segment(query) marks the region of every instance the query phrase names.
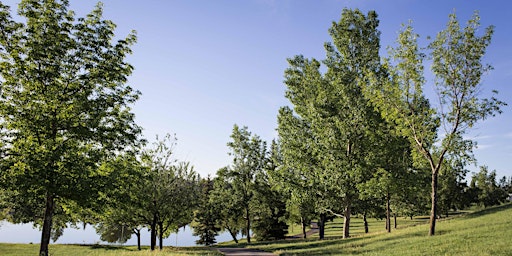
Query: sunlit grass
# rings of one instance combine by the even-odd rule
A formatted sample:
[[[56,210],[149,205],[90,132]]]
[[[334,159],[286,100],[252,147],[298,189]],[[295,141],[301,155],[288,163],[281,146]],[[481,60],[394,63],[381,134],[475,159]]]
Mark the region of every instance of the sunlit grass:
[[[403,228],[398,224],[399,229],[394,229],[389,233],[380,230],[384,229],[383,222],[372,220],[370,227],[370,234],[362,234],[356,224],[352,230],[353,237],[348,239],[340,239],[341,232],[336,221],[330,225],[326,231],[326,239],[321,241],[317,239],[313,239],[251,245],[281,255],[350,255],[354,254],[367,255],[512,255],[512,243],[510,243],[512,235],[512,204],[492,208],[445,220],[437,221],[436,236],[428,237],[428,218],[419,219],[408,222],[402,218],[402,226],[409,224],[417,225]],[[372,229],[372,225],[379,229]]]
[[[151,255],[151,256],[160,255],[223,255],[214,249],[213,250],[207,247],[166,247],[161,251],[158,250],[151,252],[147,246],[143,247],[141,251],[138,251],[136,246],[121,246],[99,245],[72,245],[52,244],[49,248],[50,255],[55,256],[66,256],[70,255],[75,256],[112,256],[116,255],[123,256],[142,256]],[[0,255],[4,256],[20,256],[25,255],[29,256],[38,255],[39,248],[39,244],[14,244],[0,243]]]
[[[369,234],[364,234],[364,227],[361,218],[352,217],[351,238],[342,240],[342,219],[336,219],[326,225],[326,239],[320,241],[317,234],[309,238],[267,242],[256,241],[248,245],[243,238],[237,246],[232,242],[221,243],[217,246],[235,246],[261,249],[273,252],[278,255],[429,255],[512,255],[512,203],[500,206],[464,214],[456,215],[447,219],[442,219],[437,222],[436,235],[432,237],[428,237],[428,216],[411,219],[405,218],[397,218],[398,229],[393,229],[391,233],[386,233],[384,220],[369,219]],[[51,245],[50,247],[50,255],[95,256],[126,255],[130,256],[147,255],[221,255],[220,253],[207,247],[167,247],[162,251],[150,252],[147,246],[142,251],[138,251],[135,246],[71,245]],[[37,255],[39,244],[0,244],[0,255]],[[295,232],[300,234],[300,228]]]

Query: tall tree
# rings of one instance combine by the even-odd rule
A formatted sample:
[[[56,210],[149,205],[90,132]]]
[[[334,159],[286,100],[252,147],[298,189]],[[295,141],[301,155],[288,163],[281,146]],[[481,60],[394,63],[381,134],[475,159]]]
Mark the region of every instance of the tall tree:
[[[331,205],[324,210],[332,212],[342,212],[344,219],[344,237],[349,237],[350,220],[353,201],[358,198],[357,184],[365,180],[369,175],[370,165],[374,163],[372,150],[376,150],[372,142],[377,140],[373,131],[377,129],[380,117],[362,93],[361,84],[365,82],[365,71],[377,69],[379,65],[380,32],[376,29],[379,23],[376,12],[372,11],[366,15],[357,10],[344,9],[339,22],[333,22],[332,26],[329,31],[334,43],[326,43],[325,47],[327,56],[323,63],[328,68],[324,75],[320,71],[320,62],[314,59],[309,60],[299,55],[289,61],[290,66],[285,72],[285,83],[288,88],[286,96],[292,103],[297,114],[309,124],[316,140],[319,159],[322,165],[322,172],[319,176],[327,187],[327,191],[335,191],[339,201],[338,205]]]
[[[278,119],[278,123],[279,145],[281,153],[282,165],[275,169],[269,171],[269,175],[274,182],[276,188],[286,194],[290,195],[288,199],[287,206],[290,217],[302,226],[303,238],[306,238],[306,228],[310,223],[314,216],[321,213],[323,203],[328,201],[330,193],[326,193],[325,189],[320,182],[320,175],[322,167],[319,158],[314,137],[309,123],[294,114],[292,110],[288,107],[283,107],[279,110]],[[323,238],[323,234],[320,234],[320,238]]]
[[[114,22],[102,19],[102,5],[98,4],[90,14],[75,21],[73,12],[68,11],[68,0],[24,0],[19,4],[18,15],[26,21],[18,22],[10,16],[9,7],[0,3],[0,68],[1,86],[0,103],[2,160],[8,162],[7,169],[2,170],[2,176],[9,180],[8,186],[26,201],[31,201],[35,212],[31,220],[42,225],[40,255],[48,255],[48,246],[56,210],[69,203],[76,204],[80,208],[87,207],[103,189],[102,174],[98,172],[98,166],[105,158],[132,145],[137,139],[140,129],[134,122],[134,116],[130,111],[129,104],[134,103],[140,94],[125,84],[134,67],[125,62],[126,55],[131,53],[130,46],[137,40],[134,33],[114,43]]]
[[[274,171],[281,166],[281,154],[277,143],[273,140],[271,144],[270,150],[267,158],[266,165],[263,172],[258,173],[256,177],[255,195],[254,199],[255,205],[255,221],[253,228],[255,234],[258,240],[275,240],[284,239],[288,229],[288,225],[286,222],[286,198],[285,193],[277,188],[269,175],[269,173]]]
[[[423,71],[423,60],[426,55],[421,52],[417,42],[418,35],[414,33],[411,25],[406,26],[400,34],[398,40],[399,46],[391,51],[390,55],[396,66],[392,67],[389,60],[386,66],[389,76],[378,74],[372,83],[370,91],[374,104],[378,106],[382,114],[387,120],[396,124],[399,132],[410,139],[416,150],[417,155],[427,160],[431,171],[431,207],[429,235],[434,235],[438,208],[438,183],[439,173],[445,158],[449,154],[467,160],[471,160],[472,154],[473,142],[464,138],[464,134],[479,121],[501,112],[501,107],[506,104],[493,97],[489,98],[482,98],[479,94],[482,88],[481,79],[484,73],[490,70],[491,66],[482,64],[482,59],[489,44],[494,30],[493,26],[486,28],[482,36],[476,35],[479,28],[479,17],[476,12],[465,28],[461,28],[455,14],[450,15],[447,28],[439,33],[429,46],[432,63],[432,70],[435,76],[435,90],[439,96],[439,107],[436,109],[430,106],[428,99],[424,96],[423,89],[425,82]]]
[[[231,150],[230,155],[234,158],[231,167],[226,169],[225,177],[230,180],[235,194],[240,198],[240,202],[244,210],[244,216],[246,223],[245,231],[247,232],[247,240],[250,244],[251,234],[250,236],[252,216],[252,201],[254,196],[256,176],[264,170],[266,162],[266,143],[260,139],[260,137],[251,133],[247,127],[240,128],[238,125],[234,125],[233,131],[231,137],[232,141],[227,144]]]

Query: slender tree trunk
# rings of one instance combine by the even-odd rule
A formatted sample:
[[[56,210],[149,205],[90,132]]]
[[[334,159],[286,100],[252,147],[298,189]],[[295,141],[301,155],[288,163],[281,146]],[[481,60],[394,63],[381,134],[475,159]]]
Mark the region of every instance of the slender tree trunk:
[[[43,222],[42,233],[39,256],[49,256],[48,249],[51,235],[52,221],[54,209],[54,196],[49,193],[47,193],[46,200],[45,212]]]
[[[432,185],[431,204],[430,227],[429,231],[429,235],[431,236],[435,235],[435,229],[437,214],[437,202],[438,176],[438,171],[437,169],[433,171],[432,176],[432,182],[431,187]]]
[[[163,248],[163,231],[164,233],[163,226],[163,222],[160,221],[158,224],[159,228],[159,249],[162,250]]]
[[[139,251],[141,250],[140,235],[141,235],[140,233],[140,229],[134,229],[134,233],[136,234],[137,238],[137,247]]]
[[[152,222],[150,226],[151,230],[150,247],[151,251],[155,250],[156,243],[157,223],[157,215],[155,212],[153,218]]]
[[[247,222],[246,226],[247,232],[247,243],[251,243],[250,238],[250,234],[251,222],[250,218],[249,207],[246,207],[246,212]]]
[[[226,228],[232,237],[236,244],[238,244],[238,239],[236,237],[236,233],[234,231],[233,232],[231,228],[227,227]]]
[[[349,238],[350,236],[350,227],[351,209],[351,204],[350,200],[349,200],[346,207],[345,208],[344,213],[344,217],[343,234],[343,238]]]
[[[301,218],[301,224],[303,236],[304,240],[305,239],[307,235],[306,234],[306,225],[305,221],[306,222],[304,218],[302,216]]]
[[[365,211],[363,215],[364,227],[365,233],[368,233],[369,231],[367,219],[367,215]]]
[[[324,239],[325,231],[325,229],[326,215],[327,214],[324,213],[320,214],[320,218],[318,222],[319,233],[319,237],[321,240]]]
[[[397,216],[395,212],[394,214],[394,227],[396,230],[397,226]]]
[[[390,197],[389,192],[387,192],[386,197],[386,229],[388,233],[391,232],[391,228],[390,223],[391,223],[390,218],[391,218],[390,214]]]

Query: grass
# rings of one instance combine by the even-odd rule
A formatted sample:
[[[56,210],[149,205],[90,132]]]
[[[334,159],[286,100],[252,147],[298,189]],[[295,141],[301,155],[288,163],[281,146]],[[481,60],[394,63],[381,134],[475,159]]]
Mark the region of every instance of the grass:
[[[138,251],[136,246],[123,246],[101,245],[74,245],[50,244],[49,251],[50,255],[58,256],[62,255],[83,256],[145,256],[157,256],[180,255],[223,255],[216,251],[206,247],[166,247],[161,251],[157,250],[152,253],[147,246],[143,247],[141,251]],[[29,256],[38,255],[39,249],[39,244],[16,244],[0,243],[0,255],[5,256]]]
[[[427,218],[420,218],[412,221],[401,219],[402,223],[390,233],[382,232],[384,222],[374,221],[370,222],[370,232],[372,232],[372,226],[379,229],[373,229],[373,233],[365,234],[361,232],[357,219],[353,219],[354,225],[351,232],[353,238],[341,239],[341,233],[340,222],[330,223],[326,230],[326,239],[321,241],[314,238],[304,240],[254,244],[246,247],[254,247],[273,252],[279,255],[512,255],[512,243],[510,243],[512,235],[512,204],[504,205],[469,213],[438,221],[436,228],[436,235],[432,237],[427,236],[429,226]]]
[[[391,233],[384,232],[384,220],[369,219],[370,234],[364,234],[362,219],[358,218],[352,218],[351,231],[351,238],[342,240],[342,219],[336,219],[326,225],[326,239],[320,241],[317,234],[309,238],[269,242],[254,242],[249,245],[243,240],[237,245],[232,242],[220,243],[218,247],[239,247],[256,248],[273,252],[278,255],[512,255],[512,204],[501,205],[501,206],[455,215],[447,219],[443,218],[437,222],[436,235],[432,237],[428,237],[428,217],[410,219],[398,218],[398,229],[393,229]],[[133,256],[149,255],[222,255],[216,251],[206,247],[166,247],[162,252],[158,251],[151,253],[147,247],[138,252],[134,246],[76,245],[67,245],[51,244],[50,249],[50,255],[96,256],[123,255]],[[39,245],[35,244],[0,244],[0,255],[37,255]],[[301,231],[294,228],[297,233]]]

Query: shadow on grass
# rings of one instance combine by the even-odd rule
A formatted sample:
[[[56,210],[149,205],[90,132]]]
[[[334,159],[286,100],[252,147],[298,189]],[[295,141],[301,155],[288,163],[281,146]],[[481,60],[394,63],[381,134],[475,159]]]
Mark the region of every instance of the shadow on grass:
[[[133,250],[125,246],[106,245],[98,244],[78,244],[76,245],[87,247],[94,250],[100,249],[110,251],[116,250],[123,251],[131,251]]]
[[[299,243],[295,245],[285,247],[285,248],[276,248],[277,251],[281,250],[282,251],[280,255],[332,255],[341,253],[338,249],[329,248],[335,245],[341,245],[348,242],[352,243],[363,239],[362,237],[352,238],[344,240],[338,237],[334,238],[330,237],[332,238],[327,238],[323,240],[311,240],[311,242],[303,241],[307,243]],[[286,251],[282,250],[285,249]]]

